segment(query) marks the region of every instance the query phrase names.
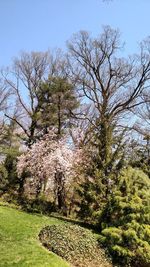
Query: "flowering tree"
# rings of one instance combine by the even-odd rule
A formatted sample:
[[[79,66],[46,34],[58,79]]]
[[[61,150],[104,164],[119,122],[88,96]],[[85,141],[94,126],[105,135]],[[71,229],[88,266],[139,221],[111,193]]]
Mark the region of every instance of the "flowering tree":
[[[44,136],[41,140],[32,145],[32,147],[28,149],[25,153],[20,156],[18,160],[17,170],[20,177],[22,176],[24,172],[29,173],[33,180],[36,185],[37,191],[37,198],[43,189],[43,193],[48,187],[53,191],[55,204],[57,204],[59,209],[64,208],[65,204],[66,193],[69,191],[74,180],[77,175],[77,166],[81,160],[81,150],[71,146],[71,145],[67,144],[67,138],[57,139],[55,134],[51,131]]]

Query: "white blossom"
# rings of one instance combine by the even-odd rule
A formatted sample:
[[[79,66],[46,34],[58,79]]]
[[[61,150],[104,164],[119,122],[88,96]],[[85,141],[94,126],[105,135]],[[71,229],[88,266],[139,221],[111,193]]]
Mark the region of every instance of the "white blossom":
[[[55,174],[59,172],[63,174],[64,183],[66,187],[69,187],[77,173],[77,167],[76,169],[77,164],[81,162],[81,153],[82,155],[81,149],[74,148],[67,144],[66,138],[60,139],[62,140],[57,140],[56,135],[50,132],[44,136],[42,140],[39,141],[32,145],[32,147],[19,157],[17,167],[18,175],[21,176],[24,171],[29,172],[32,178],[36,179],[43,179],[43,182],[47,182],[48,185],[52,188],[54,187],[55,179]]]

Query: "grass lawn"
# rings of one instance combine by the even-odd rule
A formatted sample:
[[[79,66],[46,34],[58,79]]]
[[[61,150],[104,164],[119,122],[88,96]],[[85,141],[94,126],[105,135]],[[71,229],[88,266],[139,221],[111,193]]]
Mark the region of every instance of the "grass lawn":
[[[48,217],[41,215],[30,214],[8,207],[0,206],[0,267],[33,267],[31,266],[38,267],[69,267],[69,264],[54,254],[49,252],[44,248],[43,248],[38,239],[38,235],[40,231],[45,225],[59,224],[63,222],[54,218]]]

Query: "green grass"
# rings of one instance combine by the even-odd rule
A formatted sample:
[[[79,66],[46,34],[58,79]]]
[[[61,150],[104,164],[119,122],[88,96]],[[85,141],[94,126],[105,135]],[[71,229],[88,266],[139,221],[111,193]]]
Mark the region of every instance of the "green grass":
[[[54,218],[48,217],[41,215],[30,214],[5,206],[0,206],[0,267],[61,267],[69,267],[69,264],[54,254],[46,250],[40,243],[38,239],[38,235],[40,231],[44,226],[48,225],[59,224],[63,222]]]

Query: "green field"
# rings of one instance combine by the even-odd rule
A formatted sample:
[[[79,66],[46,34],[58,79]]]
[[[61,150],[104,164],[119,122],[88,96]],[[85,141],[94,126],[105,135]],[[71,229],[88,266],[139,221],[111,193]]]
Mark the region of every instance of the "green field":
[[[62,223],[60,220],[53,218],[35,214],[30,214],[8,207],[4,206],[0,206],[0,267],[61,267],[69,267],[69,264],[64,261],[60,258],[54,254],[49,252],[44,248],[43,248],[38,239],[38,234],[42,228],[46,225],[58,224]]]

